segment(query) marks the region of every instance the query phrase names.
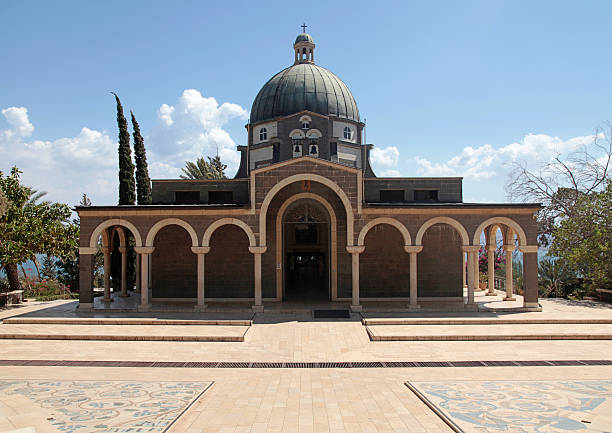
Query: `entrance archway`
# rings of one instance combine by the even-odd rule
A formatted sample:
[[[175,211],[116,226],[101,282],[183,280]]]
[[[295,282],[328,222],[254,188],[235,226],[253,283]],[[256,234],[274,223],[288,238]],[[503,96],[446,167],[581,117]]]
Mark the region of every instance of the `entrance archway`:
[[[283,300],[305,301],[328,300],[332,298],[331,287],[332,256],[331,251],[332,236],[329,212],[316,200],[306,198],[295,201],[287,208],[282,217],[282,251],[284,274],[283,289]]]

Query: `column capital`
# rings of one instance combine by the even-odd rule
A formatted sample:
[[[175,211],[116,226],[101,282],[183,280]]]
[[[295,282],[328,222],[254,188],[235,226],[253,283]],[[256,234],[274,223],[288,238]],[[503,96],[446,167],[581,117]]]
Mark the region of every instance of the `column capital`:
[[[143,247],[135,247],[134,249],[137,254],[151,254],[154,252],[155,248],[156,247],[150,246],[145,246]]]
[[[266,252],[267,248],[266,246],[249,246],[249,252],[251,252],[253,254],[262,254]]]
[[[480,245],[464,245],[462,246],[462,250],[465,254],[465,252],[478,252],[480,248]]]
[[[125,254],[127,251],[127,247],[123,246],[124,247],[119,247],[118,249],[121,254]]]
[[[491,253],[494,253],[496,250],[496,246],[489,245],[488,247],[487,245],[487,251]]]
[[[101,250],[104,254],[110,254],[112,252],[112,248],[108,247],[102,247]]]
[[[364,252],[365,248],[366,247],[362,245],[358,245],[356,246],[347,246],[346,248],[348,253],[349,252],[351,254],[360,254]]]
[[[538,247],[537,245],[533,246],[524,245],[522,246],[518,245],[520,246],[518,248],[520,252],[525,253],[537,253],[538,251]]]
[[[192,245],[191,250],[194,254],[206,254],[210,252],[210,246],[197,247],[193,247]]]
[[[503,249],[507,252],[513,252],[515,249],[515,245],[503,245]]]
[[[410,245],[405,245],[404,248],[405,252],[410,253],[419,253],[423,250],[423,246],[421,245],[412,246]]]
[[[96,254],[97,250],[97,248],[95,247],[79,247],[79,255],[91,255]]]

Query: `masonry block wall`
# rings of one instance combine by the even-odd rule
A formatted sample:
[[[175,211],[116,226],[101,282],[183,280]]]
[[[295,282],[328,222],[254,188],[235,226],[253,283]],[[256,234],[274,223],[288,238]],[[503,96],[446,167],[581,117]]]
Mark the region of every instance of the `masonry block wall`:
[[[418,297],[463,297],[463,279],[462,268],[463,264],[462,253],[462,241],[455,229],[448,225],[438,224],[431,227],[426,231],[422,241],[423,251],[417,255],[418,285]]]
[[[393,226],[386,224],[380,224],[370,229],[364,240],[365,250],[360,256],[360,297],[409,297],[409,254],[404,251],[404,241],[400,232]]]
[[[213,234],[210,241],[211,250],[205,257],[205,297],[210,298],[252,298],[254,294],[254,261],[253,254],[248,251],[249,243],[248,238],[242,229],[234,225],[225,225],[218,228]]]
[[[175,225],[163,227],[156,235],[154,244],[156,249],[152,255],[152,298],[195,298],[197,294],[197,257],[191,250],[192,241],[189,235],[182,227]]]

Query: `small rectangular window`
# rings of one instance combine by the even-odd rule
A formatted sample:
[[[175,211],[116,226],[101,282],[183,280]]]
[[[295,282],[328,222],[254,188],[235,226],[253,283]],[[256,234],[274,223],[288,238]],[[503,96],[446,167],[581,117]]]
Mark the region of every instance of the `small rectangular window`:
[[[273,145],[273,156],[272,160],[274,163],[279,162],[280,158],[280,150],[278,142]]]
[[[200,191],[175,191],[175,200],[176,204],[200,204]]]
[[[414,193],[414,198],[415,202],[438,202],[438,190],[415,190]]]
[[[337,154],[337,143],[335,142],[331,142],[330,145],[330,155],[332,156],[336,156]]]
[[[233,191],[208,191],[209,201],[210,204],[225,204],[233,202]]]
[[[380,190],[380,202],[385,203],[399,203],[404,202],[404,190]]]

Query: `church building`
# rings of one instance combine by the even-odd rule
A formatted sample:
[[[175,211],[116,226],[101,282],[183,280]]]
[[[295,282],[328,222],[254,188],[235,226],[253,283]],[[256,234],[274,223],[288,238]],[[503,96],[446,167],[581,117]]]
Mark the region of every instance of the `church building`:
[[[93,308],[93,277],[94,255],[102,238],[106,276],[103,304],[112,301],[109,276],[111,244],[116,232],[120,241],[123,274],[119,296],[128,296],[126,278],[128,237],[132,237],[137,257],[136,293],[139,311],[149,310],[153,302],[191,304],[196,311],[205,310],[209,302],[240,302],[260,313],[270,303],[330,301],[344,302],[354,311],[360,311],[370,301],[387,301],[407,310],[415,309],[427,301],[452,302],[474,309],[474,293],[479,287],[479,252],[482,234],[488,255],[488,293],[494,294],[493,258],[497,239],[502,237],[508,261],[506,276],[506,299],[509,305],[517,302],[512,290],[512,251],[522,253],[523,273],[523,308],[538,309],[537,215],[539,204],[497,204],[463,203],[461,177],[378,178],[369,163],[373,145],[364,141],[364,128],[355,99],[346,84],[336,75],[315,63],[315,44],[310,34],[302,33],[294,40],[291,65],[270,78],[255,97],[247,126],[247,145],[237,146],[242,159],[234,179],[212,180],[161,179],[152,181],[152,205],[77,207],[80,220],[80,307]]]

